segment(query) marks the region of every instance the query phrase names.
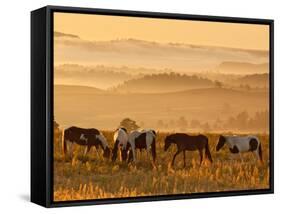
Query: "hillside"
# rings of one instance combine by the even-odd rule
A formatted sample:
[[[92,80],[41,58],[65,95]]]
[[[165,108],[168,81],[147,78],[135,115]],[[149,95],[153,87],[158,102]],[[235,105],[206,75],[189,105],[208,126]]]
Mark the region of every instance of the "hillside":
[[[146,75],[142,77],[137,79],[133,79],[126,81],[122,84],[118,85],[111,90],[115,92],[130,93],[160,93],[180,91],[190,89],[203,88],[207,88],[214,87],[214,82],[208,79],[194,75],[193,76],[175,73],[162,73],[160,74],[156,74]]]
[[[73,94],[71,95],[80,94],[96,94],[105,93],[105,91],[104,90],[93,87],[74,85],[54,85],[54,89],[55,93],[66,94]]]
[[[140,77],[140,74],[132,69],[124,66],[122,67],[115,67],[99,65],[97,66],[84,66],[76,64],[63,64],[55,67],[55,84],[79,85],[84,85],[96,87],[104,89],[121,83],[124,81],[134,78]]]
[[[226,62],[222,62],[217,68],[218,71],[223,72],[237,74],[244,74],[261,73],[268,73],[269,71],[269,64],[267,63],[263,63],[257,64],[246,62],[242,62],[224,61]]]
[[[237,81],[234,81],[238,84],[246,84],[253,87],[269,87],[269,75],[268,73],[264,73],[262,74],[258,74],[246,75],[235,80]]]
[[[54,94],[55,116],[57,122],[63,127],[73,125],[88,127],[97,127],[103,129],[113,129],[117,127],[120,121],[124,118],[129,117],[139,122],[143,122],[146,125],[151,126],[161,119],[166,121],[173,120],[182,116],[190,120],[194,119],[202,121],[213,121],[218,118],[223,119],[227,119],[228,117],[237,115],[240,111],[248,111],[250,115],[262,110],[268,109],[268,92],[240,91],[229,89],[219,88],[199,89],[187,90],[179,92],[159,93],[112,93],[114,92],[99,93],[99,90],[88,88],[90,87],[80,87],[78,92],[76,86],[60,87],[55,88]]]

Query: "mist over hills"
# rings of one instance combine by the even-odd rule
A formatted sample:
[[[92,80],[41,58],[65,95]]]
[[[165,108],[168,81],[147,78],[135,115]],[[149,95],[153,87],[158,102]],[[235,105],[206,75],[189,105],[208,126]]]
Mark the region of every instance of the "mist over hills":
[[[61,94],[73,94],[71,95],[80,94],[99,94],[107,92],[103,90],[98,88],[86,86],[72,85],[54,85],[54,89],[56,93],[57,91]]]
[[[115,66],[120,67],[125,65],[132,68],[145,67],[155,69],[171,69],[183,72],[191,72],[212,69],[216,69],[221,63],[230,61],[235,62],[241,62],[259,64],[269,62],[268,51],[260,50],[251,50],[222,47],[201,46],[197,45],[176,43],[162,43],[133,39],[119,39],[108,41],[88,41],[72,35],[70,36],[61,36],[61,34],[57,33],[59,36],[55,36],[55,64],[72,63],[87,65],[94,65],[103,64],[109,66]]]
[[[132,39],[119,39],[108,41],[87,41],[75,35],[56,32],[54,40],[54,57],[55,61],[54,76],[54,92],[55,118],[62,127],[73,125],[84,127],[96,127],[100,129],[113,129],[117,127],[122,119],[129,117],[150,127],[159,127],[156,123],[163,121],[168,125],[181,118],[187,121],[197,120],[204,124],[219,124],[223,130],[228,119],[232,125],[232,119],[240,115],[248,115],[252,118],[260,112],[265,112],[262,117],[266,118],[268,110],[269,64],[269,52],[262,50],[250,50],[221,47],[214,47],[175,43],[161,43]],[[257,123],[263,124],[263,120]]]
[[[264,73],[262,74],[258,74],[246,75],[239,78],[234,81],[237,85],[240,84],[249,85],[250,87],[267,88],[269,87],[269,75],[268,73]]]
[[[226,62],[222,62],[217,68],[217,71],[227,73],[237,74],[241,74],[246,75],[244,74],[262,73],[267,73],[269,70],[269,63],[262,63],[258,64],[246,62],[242,62],[224,61]]]
[[[76,64],[62,64],[64,65],[55,66],[55,84],[80,85],[84,85],[93,87],[97,87],[103,89],[108,88],[121,83],[125,81],[133,78],[137,78],[142,76],[142,74],[139,74],[139,71],[124,66],[120,67],[113,67],[100,65],[96,66],[84,66]]]
[[[268,109],[268,92],[264,91],[240,91],[232,89],[217,88],[194,89],[175,92],[159,93],[115,93],[111,91],[104,91],[89,87],[79,86],[55,86],[54,94],[55,116],[56,119],[62,127],[69,126],[74,124],[83,127],[97,127],[101,129],[112,129],[116,128],[121,120],[127,117],[132,118],[139,122],[142,122],[150,127],[156,126],[157,121],[161,120],[165,121],[174,120],[183,116],[189,121],[194,119],[197,120],[212,123],[218,119],[224,120],[243,111],[247,111],[252,116],[258,111]]]
[[[180,73],[174,71],[170,69],[161,69],[163,70],[144,68],[133,68],[125,66],[119,67],[106,66],[102,65],[94,66],[83,66],[76,64],[64,64],[55,67],[55,84],[60,85],[75,85],[95,87],[101,89],[124,93],[139,92],[151,93],[160,92],[178,91],[182,90],[200,88],[207,88],[214,87],[217,81],[221,82],[224,86],[230,87],[243,85],[247,85],[250,87],[261,88],[268,87],[269,81],[269,73],[240,74],[224,73],[215,71],[203,72],[196,72],[188,74]]]

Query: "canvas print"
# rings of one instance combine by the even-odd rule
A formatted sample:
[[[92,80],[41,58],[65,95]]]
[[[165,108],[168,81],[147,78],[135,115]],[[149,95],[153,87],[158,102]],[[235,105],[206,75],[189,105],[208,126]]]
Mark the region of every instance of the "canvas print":
[[[53,200],[57,202],[79,200],[88,200],[201,193],[253,190],[264,190],[270,188],[269,137],[270,133],[269,68],[269,25],[152,18],[54,12],[54,29],[53,33],[54,49],[54,107],[53,172]]]

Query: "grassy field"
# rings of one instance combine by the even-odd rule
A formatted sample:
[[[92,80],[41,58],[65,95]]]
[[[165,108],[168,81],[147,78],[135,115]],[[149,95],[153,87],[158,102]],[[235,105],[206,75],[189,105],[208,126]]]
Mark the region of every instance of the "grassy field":
[[[198,152],[187,152],[186,159],[187,166],[183,169],[183,154],[177,155],[174,168],[169,165],[176,150],[175,144],[166,152],[164,152],[164,139],[170,133],[157,133],[157,153],[156,166],[154,169],[151,163],[147,156],[146,152],[138,153],[138,160],[136,164],[124,164],[117,160],[116,164],[102,158],[102,151],[100,151],[100,158],[93,147],[86,157],[82,157],[84,148],[78,146],[74,147],[73,158],[68,157],[63,158],[59,137],[55,136],[54,149],[54,200],[58,201],[109,198],[122,197],[158,195],[188,193],[209,192],[236,190],[261,189],[269,188],[269,136],[266,134],[258,135],[262,143],[264,162],[260,163],[251,153],[243,154],[243,162],[238,158],[229,155],[229,151],[225,148],[219,152],[215,152],[215,147],[218,140],[218,134],[205,133],[209,139],[210,149],[214,161],[212,165],[207,161],[199,167],[199,156]],[[113,132],[109,131],[103,131],[112,149],[113,145]]]

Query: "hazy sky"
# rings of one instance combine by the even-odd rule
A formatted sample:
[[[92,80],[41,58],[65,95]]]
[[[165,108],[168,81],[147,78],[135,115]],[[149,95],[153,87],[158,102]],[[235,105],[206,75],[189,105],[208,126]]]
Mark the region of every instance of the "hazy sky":
[[[152,41],[163,43],[171,42],[176,43],[182,43],[198,45],[219,46],[235,48],[250,49],[269,50],[269,26],[265,25],[243,24],[238,24],[215,22],[189,21],[185,20],[176,20],[160,19],[144,18],[97,15],[77,14],[65,13],[54,13],[54,30],[60,32],[77,35],[83,39],[93,41],[100,41],[122,39],[131,38],[143,40]]]

